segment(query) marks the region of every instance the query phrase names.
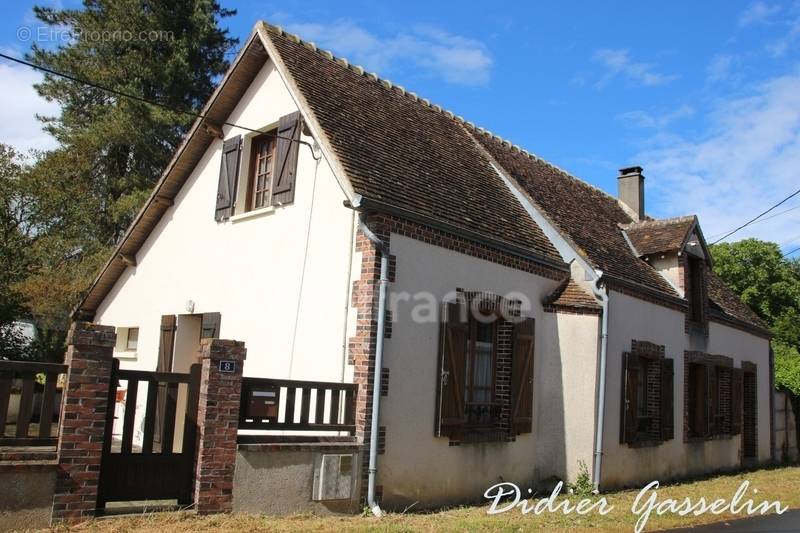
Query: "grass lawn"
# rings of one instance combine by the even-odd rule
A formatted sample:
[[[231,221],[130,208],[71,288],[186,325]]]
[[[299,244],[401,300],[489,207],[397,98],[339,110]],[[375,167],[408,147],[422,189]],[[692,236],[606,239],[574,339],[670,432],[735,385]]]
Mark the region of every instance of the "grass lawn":
[[[72,531],[108,532],[131,531],[143,532],[204,531],[386,531],[515,531],[541,529],[552,531],[632,531],[637,518],[630,510],[638,491],[632,490],[605,495],[608,501],[615,508],[609,515],[601,516],[595,512],[584,516],[549,513],[522,515],[517,509],[495,515],[487,515],[487,506],[461,507],[429,513],[390,514],[380,519],[369,516],[338,516],[326,517],[303,515],[277,518],[264,516],[236,515],[220,515],[208,517],[197,517],[188,512],[171,512],[112,518],[99,519],[71,528]],[[742,481],[749,480],[750,486],[742,501],[752,498],[755,503],[780,500],[781,504],[790,508],[800,508],[800,467],[785,467],[716,477],[664,487],[658,490],[658,502],[673,498],[679,500],[689,497],[696,503],[702,496],[710,502],[718,498],[730,500]],[[658,529],[702,524],[738,517],[729,513],[682,517],[669,514],[658,516],[653,512],[647,524],[647,531]],[[571,501],[576,504],[579,498],[572,496]]]

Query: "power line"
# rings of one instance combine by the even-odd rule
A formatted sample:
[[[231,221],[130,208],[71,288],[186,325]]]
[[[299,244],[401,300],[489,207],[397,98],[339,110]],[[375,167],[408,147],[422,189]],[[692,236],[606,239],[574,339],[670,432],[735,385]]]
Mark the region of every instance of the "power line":
[[[149,100],[139,96],[114,89],[64,73],[2,53],[0,53],[0,57],[13,62],[56,76],[119,96],[127,98],[174,112],[206,120],[207,116],[206,114],[176,108],[170,105],[155,101]],[[305,145],[310,149],[315,160],[319,160],[315,153],[312,145],[305,141],[270,133],[229,122],[223,122],[220,124],[242,129],[246,131],[260,134]]]
[[[764,222],[770,220],[787,213],[800,209],[800,205],[781,211],[770,216],[765,218],[762,218],[754,222],[751,225]],[[713,238],[724,234],[728,232],[724,231],[716,234],[710,235],[709,234],[709,238]],[[728,230],[729,231],[733,230]]]
[[[770,212],[774,209],[800,193],[800,189],[799,189],[768,209],[752,219],[733,230],[729,232],[722,237],[718,239],[710,244],[715,244],[755,222],[759,219],[766,214]]]
[[[784,253],[784,257],[788,257],[790,255],[798,251],[800,251],[800,247],[798,247],[796,248],[785,254]]]

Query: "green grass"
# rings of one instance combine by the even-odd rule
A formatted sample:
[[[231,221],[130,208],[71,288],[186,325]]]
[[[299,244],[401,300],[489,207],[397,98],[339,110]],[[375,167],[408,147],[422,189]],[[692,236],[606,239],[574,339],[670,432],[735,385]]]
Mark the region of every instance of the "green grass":
[[[143,532],[248,531],[376,531],[395,532],[418,531],[521,531],[540,529],[551,531],[632,531],[637,518],[630,510],[638,489],[604,495],[615,510],[605,516],[594,513],[584,516],[550,513],[523,515],[516,510],[497,515],[487,515],[487,506],[460,507],[427,513],[390,514],[380,519],[371,516],[325,516],[299,515],[284,517],[245,515],[219,515],[207,517],[198,517],[189,512],[165,512],[113,518],[98,519],[69,528],[63,527],[58,530],[81,531],[104,533],[130,531]],[[657,492],[659,501],[669,498],[682,499],[688,497],[695,502],[703,497],[709,502],[721,497],[729,501],[743,480],[749,480],[750,488],[745,498],[751,497],[755,502],[780,500],[781,504],[790,508],[800,508],[800,467],[784,467],[715,477],[663,487]],[[681,517],[668,514],[657,517],[654,512],[647,524],[647,531],[701,524],[742,517],[730,514]],[[571,500],[574,504],[579,499],[573,496]]]

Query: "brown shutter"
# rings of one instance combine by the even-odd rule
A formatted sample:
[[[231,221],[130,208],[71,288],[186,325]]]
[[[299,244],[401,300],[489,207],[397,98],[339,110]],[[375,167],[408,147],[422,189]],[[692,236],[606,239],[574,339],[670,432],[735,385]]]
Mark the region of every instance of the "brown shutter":
[[[706,365],[705,370],[705,378],[703,381],[703,416],[701,419],[700,427],[705,437],[711,435],[714,417],[713,407],[713,403],[711,399],[712,386],[711,382],[713,378],[712,375],[712,371],[713,367],[710,365]]]
[[[160,336],[157,366],[156,372],[172,372],[174,340],[175,342],[176,320],[176,316],[172,315],[163,315],[161,319]],[[166,406],[166,388],[165,384],[160,384],[158,392],[155,417],[155,429],[154,434],[156,442],[161,442],[164,425]]]
[[[731,372],[731,395],[730,393],[731,403],[730,409],[731,417],[731,434],[736,435],[741,434],[742,430],[743,400],[743,372],[741,368],[734,368]]]
[[[161,319],[160,337],[158,359],[156,371],[161,372],[172,372],[173,353],[176,325],[176,317],[173,315],[163,315]]]
[[[515,434],[532,432],[533,404],[533,380],[535,333],[535,320],[531,318],[526,318],[514,324],[512,336],[512,344],[511,395],[512,427]]]
[[[239,136],[224,141],[221,162],[218,185],[215,213],[215,220],[220,221],[227,219],[232,215],[236,196],[236,192],[238,179],[241,142],[241,136]]]
[[[272,201],[273,205],[289,203],[294,200],[294,189],[299,149],[299,143],[302,121],[299,111],[280,118],[277,131],[275,167],[273,180]]]
[[[630,444],[635,442],[636,435],[638,428],[638,411],[637,407],[638,395],[638,384],[640,363],[638,355],[625,352],[623,356],[622,372],[621,427],[620,439],[622,443]]]
[[[718,398],[717,390],[718,386],[716,367],[710,364],[707,368],[708,413],[707,428],[707,435],[717,434],[719,429],[717,426],[717,413],[719,413]]]
[[[436,423],[435,436],[447,436],[455,440],[460,440],[465,420],[465,398],[464,398],[468,328],[466,304],[461,303],[444,303],[442,310],[441,331],[437,387]]]
[[[661,364],[661,382],[660,399],[660,432],[662,441],[667,441],[674,438],[674,360],[665,358],[660,360]]]
[[[202,320],[201,339],[210,338],[215,339],[219,338],[221,318],[221,314],[217,312],[213,313],[204,313],[202,316]]]

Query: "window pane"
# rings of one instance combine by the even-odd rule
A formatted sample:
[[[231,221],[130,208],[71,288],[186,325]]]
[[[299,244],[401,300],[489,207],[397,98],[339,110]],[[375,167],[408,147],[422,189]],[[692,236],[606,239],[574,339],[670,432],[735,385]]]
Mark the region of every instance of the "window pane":
[[[139,328],[129,328],[128,331],[126,349],[130,351],[136,351],[138,344],[138,338]]]

